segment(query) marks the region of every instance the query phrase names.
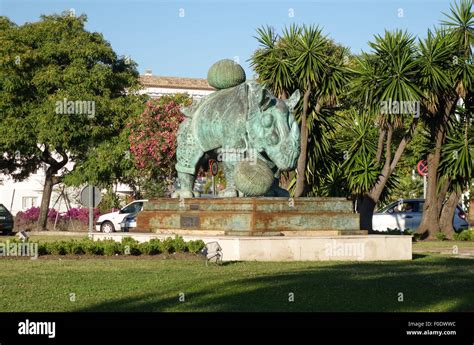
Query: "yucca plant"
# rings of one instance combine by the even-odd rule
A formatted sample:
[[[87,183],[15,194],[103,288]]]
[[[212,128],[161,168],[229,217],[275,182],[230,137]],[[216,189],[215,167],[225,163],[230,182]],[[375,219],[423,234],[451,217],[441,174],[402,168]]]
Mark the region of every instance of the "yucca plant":
[[[418,121],[418,116],[414,109],[407,111],[391,111],[392,102],[399,104],[403,102],[420,102],[422,95],[418,85],[419,69],[414,41],[414,37],[403,31],[398,30],[391,32],[387,30],[383,36],[376,35],[374,41],[369,43],[372,50],[371,54],[365,53],[356,59],[356,66],[352,70],[353,78],[349,86],[350,90],[349,94],[357,101],[360,108],[365,112],[374,116],[378,131],[378,138],[372,141],[378,143],[372,145],[373,159],[369,158],[369,152],[364,152],[352,157],[354,167],[349,176],[353,176],[352,187],[359,186],[358,192],[363,194],[363,198],[360,208],[361,218],[360,223],[361,229],[372,230],[372,218],[375,207],[380,200],[400,159],[408,144],[412,140]],[[402,137],[399,141],[395,141],[395,137]],[[351,167],[350,162],[345,166]]]
[[[449,123],[456,113],[456,107],[460,99],[464,100],[464,108],[472,112],[473,88],[472,81],[474,77],[473,72],[471,43],[472,45],[474,34],[474,19],[472,11],[473,0],[462,0],[451,6],[449,14],[445,14],[446,18],[442,23],[442,27],[434,32],[428,32],[427,38],[419,44],[420,55],[419,59],[422,75],[420,81],[425,97],[424,111],[423,117],[430,132],[431,148],[427,158],[428,164],[428,175],[427,194],[424,206],[423,217],[418,230],[426,237],[433,238],[438,231],[452,232],[452,225],[440,227],[440,214],[454,212],[452,205],[458,203],[449,199],[455,199],[456,195],[450,196],[447,203],[443,204],[450,189],[450,184],[455,183],[456,179],[443,178],[443,169],[439,169],[442,155],[442,150],[447,138]],[[458,163],[450,162],[454,169]],[[447,146],[447,150],[453,146]]]
[[[472,173],[474,169],[474,137],[473,128],[471,122],[471,111],[459,107],[456,116],[452,118],[448,125],[446,141],[442,148],[441,159],[440,166],[438,170],[439,176],[438,193],[443,195],[443,188],[447,189],[447,196],[446,201],[442,200],[437,201],[445,203],[440,205],[440,215],[439,222],[441,231],[449,238],[453,238],[454,233],[453,224],[453,218],[455,210],[463,191],[469,189],[472,178]]]
[[[304,25],[300,27],[292,25],[283,30],[282,35],[277,34],[273,28],[267,27],[258,29],[256,38],[260,46],[251,58],[251,65],[258,74],[258,80],[270,88],[279,97],[285,98],[298,88],[304,96],[296,108],[295,115],[300,125],[301,137],[301,152],[298,160],[297,175],[285,176],[296,197],[302,196],[312,189],[317,183],[314,178],[322,163],[321,159],[326,156],[329,149],[327,134],[331,126],[323,116],[323,109],[335,106],[347,80],[347,74],[343,66],[344,57],[348,54],[347,50],[328,39],[319,27],[311,25]]]

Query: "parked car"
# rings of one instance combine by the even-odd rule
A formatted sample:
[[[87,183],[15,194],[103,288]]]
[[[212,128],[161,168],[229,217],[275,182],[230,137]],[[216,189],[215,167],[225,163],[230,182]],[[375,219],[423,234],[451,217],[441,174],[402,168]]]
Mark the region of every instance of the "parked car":
[[[377,231],[386,231],[389,229],[397,229],[403,231],[409,229],[416,232],[421,222],[424,203],[424,199],[402,199],[392,203],[373,214],[373,229]],[[468,228],[468,223],[466,219],[466,214],[459,205],[456,208],[453,221],[453,226],[456,232],[458,232]]]
[[[127,215],[125,218],[124,216],[124,218],[120,224],[120,227],[121,231],[126,232],[128,232],[130,228],[134,228],[137,226],[136,219],[137,216],[139,212],[138,212]]]
[[[13,216],[3,204],[0,204],[0,232],[4,234],[9,234],[12,232],[14,224]]]
[[[107,233],[111,233],[116,231],[120,231],[121,229],[120,223],[124,220],[124,218],[131,214],[136,214],[142,210],[144,203],[149,200],[137,200],[130,203],[118,211],[113,212],[102,215],[97,219],[96,224],[96,231]]]

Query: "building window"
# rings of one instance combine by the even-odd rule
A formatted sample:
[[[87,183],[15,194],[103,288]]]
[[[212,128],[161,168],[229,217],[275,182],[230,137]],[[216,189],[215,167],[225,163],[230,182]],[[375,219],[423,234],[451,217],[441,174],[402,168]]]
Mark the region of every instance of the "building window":
[[[22,207],[24,210],[32,207],[36,207],[38,204],[38,197],[33,197],[27,196],[29,197],[23,197],[22,200]]]

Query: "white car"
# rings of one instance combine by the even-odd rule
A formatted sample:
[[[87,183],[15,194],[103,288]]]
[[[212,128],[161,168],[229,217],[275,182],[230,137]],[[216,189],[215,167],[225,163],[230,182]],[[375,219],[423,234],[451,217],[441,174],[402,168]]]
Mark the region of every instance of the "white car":
[[[423,213],[424,199],[404,199],[392,203],[373,215],[373,230],[380,231],[386,231],[389,229],[397,229],[403,231],[408,229],[414,232],[416,232],[421,222]],[[453,222],[453,226],[456,232],[458,232],[468,228],[468,223],[466,219],[466,215],[459,205],[458,205],[455,211]]]
[[[121,224],[124,218],[131,214],[136,214],[142,210],[144,203],[149,200],[137,200],[130,203],[118,211],[113,212],[102,215],[97,219],[96,224],[96,231],[107,233],[111,233],[117,231],[121,230],[120,222]]]

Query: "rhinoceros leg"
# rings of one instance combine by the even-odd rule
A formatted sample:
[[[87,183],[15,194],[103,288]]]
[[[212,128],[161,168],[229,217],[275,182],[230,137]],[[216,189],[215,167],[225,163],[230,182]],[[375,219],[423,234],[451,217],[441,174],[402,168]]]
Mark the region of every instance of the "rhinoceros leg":
[[[193,191],[193,185],[194,187],[196,165],[204,152],[201,151],[191,132],[191,119],[186,119],[181,125],[178,132],[177,160],[176,169],[178,173],[178,178],[180,185],[180,189],[175,191],[172,195],[173,198],[191,198],[197,196]]]
[[[191,174],[186,173],[178,172],[178,177],[180,185],[180,189],[176,190],[171,196],[173,198],[192,198],[196,196],[192,189],[194,184],[195,176]]]
[[[235,186],[233,177],[236,165],[236,162],[224,162],[222,163],[226,181],[226,188],[223,190],[219,192],[218,196],[221,197],[237,197],[239,194]]]

